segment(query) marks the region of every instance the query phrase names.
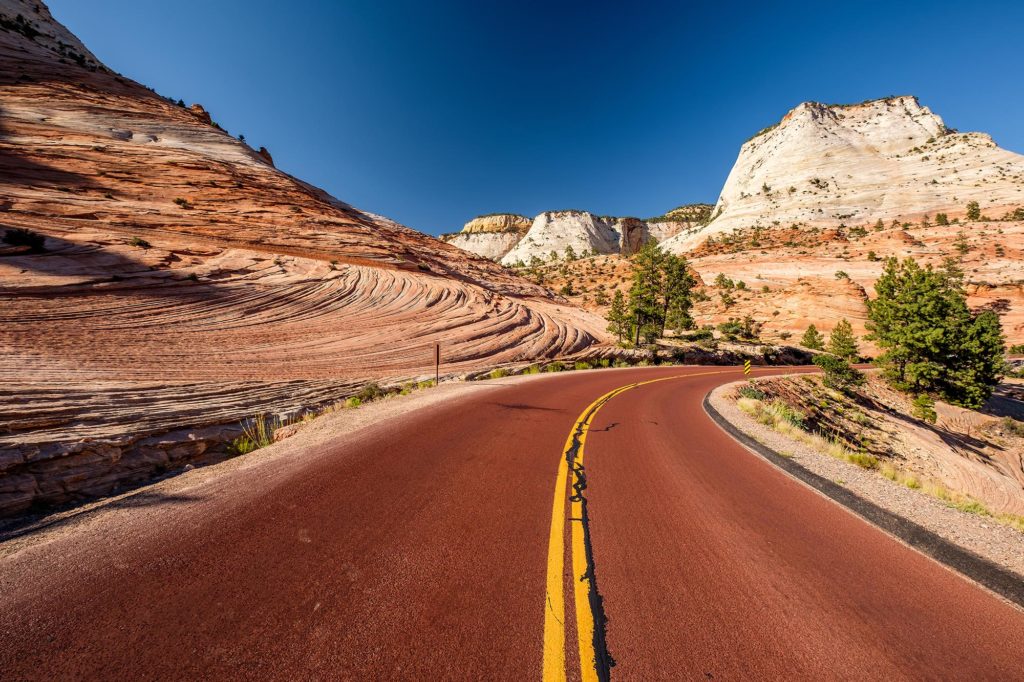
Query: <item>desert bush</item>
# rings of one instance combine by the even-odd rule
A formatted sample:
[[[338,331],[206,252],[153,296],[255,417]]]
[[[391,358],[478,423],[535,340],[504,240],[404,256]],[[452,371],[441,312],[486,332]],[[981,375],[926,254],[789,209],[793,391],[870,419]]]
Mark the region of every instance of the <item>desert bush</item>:
[[[380,387],[376,382],[370,382],[363,386],[355,396],[357,398],[362,402],[369,402],[380,398],[388,394],[387,392]]]
[[[844,391],[855,386],[862,385],[865,380],[864,375],[842,358],[831,354],[822,354],[814,356],[813,363],[823,370],[823,382],[825,386]]]
[[[937,421],[937,414],[934,408],[935,402],[933,398],[924,392],[915,397],[912,403],[911,413],[914,417],[933,424]]]
[[[764,400],[765,396],[765,393],[759,389],[752,383],[740,387],[738,392],[741,397],[756,400]]]

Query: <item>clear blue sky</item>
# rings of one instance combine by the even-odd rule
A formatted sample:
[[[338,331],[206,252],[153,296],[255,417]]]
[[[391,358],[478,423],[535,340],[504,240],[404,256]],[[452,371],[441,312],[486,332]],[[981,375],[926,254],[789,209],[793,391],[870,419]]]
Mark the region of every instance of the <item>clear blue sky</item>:
[[[169,96],[203,104],[225,128],[271,150],[278,167],[326,189],[340,199],[430,233],[454,231],[475,214],[504,211],[533,215],[549,209],[582,208],[601,214],[651,216],[686,202],[714,202],[743,141],[802,101],[852,102],[894,94],[915,94],[953,128],[988,132],[1004,147],[1024,153],[1024,2],[714,2],[686,5],[681,2],[456,2],[193,0],[140,2],[136,0],[49,0],[50,9],[109,66]]]

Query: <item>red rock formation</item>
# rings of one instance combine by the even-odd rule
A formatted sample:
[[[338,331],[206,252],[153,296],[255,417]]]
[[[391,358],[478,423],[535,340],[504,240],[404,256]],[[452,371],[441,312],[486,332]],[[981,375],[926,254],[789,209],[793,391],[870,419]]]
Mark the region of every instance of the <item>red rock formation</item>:
[[[286,412],[343,397],[362,381],[418,376],[432,371],[433,343],[442,343],[444,371],[464,371],[495,363],[570,353],[594,344],[604,325],[499,266],[380,217],[358,210],[272,167],[268,153],[257,153],[212,124],[202,106],[182,107],[105,68],[36,2],[0,0],[0,15],[11,21],[20,12],[31,28],[0,31],[0,196],[5,197],[0,228],[27,228],[45,236],[45,253],[0,252],[0,514],[102,492],[201,456],[222,443],[219,427],[263,411]]]

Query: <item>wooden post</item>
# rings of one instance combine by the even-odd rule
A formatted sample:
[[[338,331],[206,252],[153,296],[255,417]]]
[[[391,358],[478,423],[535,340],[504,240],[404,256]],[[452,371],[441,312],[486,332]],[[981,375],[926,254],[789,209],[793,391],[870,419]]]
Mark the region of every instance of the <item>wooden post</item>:
[[[440,344],[435,342],[435,386],[439,386],[439,376],[440,354]]]

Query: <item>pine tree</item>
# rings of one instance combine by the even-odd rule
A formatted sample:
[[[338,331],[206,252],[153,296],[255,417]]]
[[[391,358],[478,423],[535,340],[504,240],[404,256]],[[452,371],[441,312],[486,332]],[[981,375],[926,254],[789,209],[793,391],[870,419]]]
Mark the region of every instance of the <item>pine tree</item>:
[[[816,328],[814,324],[810,324],[804,334],[801,340],[801,345],[807,348],[815,350],[822,350],[824,347],[824,338]]]
[[[617,335],[619,343],[621,343],[623,335],[627,330],[628,326],[628,321],[626,305],[624,296],[620,290],[616,290],[613,296],[611,304],[606,316],[609,323],[607,330],[612,333]]]
[[[664,312],[662,299],[663,279],[661,267],[664,255],[655,243],[647,243],[633,257],[634,262],[633,281],[630,289],[629,304],[629,311],[635,335],[634,343],[638,344],[642,334],[647,338],[656,338],[662,327],[662,319]]]
[[[950,402],[973,408],[980,407],[989,396],[999,379],[1004,341],[998,316],[990,311],[974,315],[967,306],[962,272],[948,260],[942,268],[920,267],[911,257],[901,262],[889,257],[875,286],[877,297],[868,302],[870,338],[885,351],[878,361],[883,367],[885,375],[896,388],[917,394],[934,391]]]
[[[662,336],[666,325],[671,326],[676,332],[692,328],[693,322],[690,312],[692,306],[691,291],[695,281],[688,271],[686,258],[667,253],[662,260],[663,294]]]
[[[859,351],[855,335],[853,334],[852,325],[844,318],[838,322],[830,335],[827,350],[830,353],[846,360],[855,360],[859,355]]]
[[[981,214],[979,203],[975,201],[972,201],[967,204],[966,209],[966,215],[967,219],[973,221],[980,220]]]

